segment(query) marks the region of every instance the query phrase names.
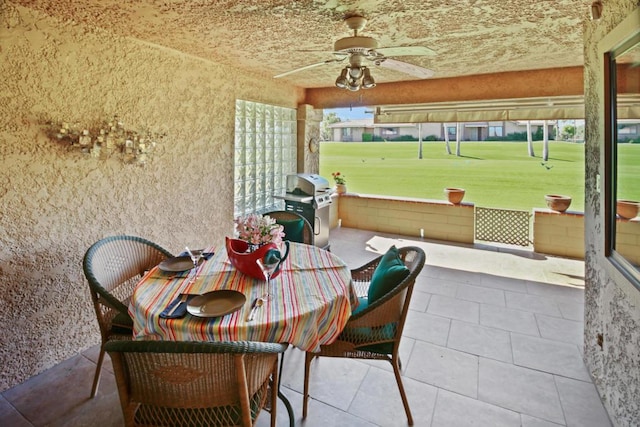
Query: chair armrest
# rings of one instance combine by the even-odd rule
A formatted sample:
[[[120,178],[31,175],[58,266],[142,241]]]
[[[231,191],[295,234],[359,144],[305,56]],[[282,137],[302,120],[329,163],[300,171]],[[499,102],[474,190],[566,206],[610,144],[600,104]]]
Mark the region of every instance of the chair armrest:
[[[375,271],[382,257],[381,256],[358,268],[351,270],[351,275],[353,280],[355,281],[370,282]]]

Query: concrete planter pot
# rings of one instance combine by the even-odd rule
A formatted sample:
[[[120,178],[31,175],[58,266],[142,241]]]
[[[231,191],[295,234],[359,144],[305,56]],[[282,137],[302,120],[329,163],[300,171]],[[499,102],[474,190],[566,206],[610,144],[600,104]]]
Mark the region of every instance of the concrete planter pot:
[[[565,212],[571,204],[572,198],[569,196],[561,195],[549,194],[545,196],[545,200],[549,209],[559,212]]]
[[[616,211],[618,215],[622,218],[626,219],[630,219],[634,218],[639,215],[640,209],[640,202],[636,201],[628,200],[617,200],[616,207]]]
[[[336,190],[337,194],[344,194],[348,191],[347,190],[346,184],[336,184]]]
[[[445,193],[449,202],[453,204],[460,204],[463,199],[465,194],[465,190],[461,188],[452,188],[448,187],[444,189]]]

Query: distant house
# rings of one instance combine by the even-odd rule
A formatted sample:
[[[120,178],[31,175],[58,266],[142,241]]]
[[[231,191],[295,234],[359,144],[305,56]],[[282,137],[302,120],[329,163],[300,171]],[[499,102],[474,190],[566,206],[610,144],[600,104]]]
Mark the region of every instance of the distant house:
[[[403,135],[407,135],[417,139],[418,137],[418,128],[417,124],[408,123],[390,124],[377,124],[373,123],[373,119],[360,119],[334,123],[327,126],[331,131],[333,141],[342,142],[364,142],[376,140],[397,140]],[[437,124],[431,124],[437,127]]]
[[[377,124],[371,119],[360,119],[334,123],[327,126],[331,131],[332,140],[339,142],[397,141],[418,140],[420,133],[423,140],[445,140],[445,128],[442,123],[413,123]],[[462,127],[461,139],[467,141],[482,141],[493,138],[500,138],[515,133],[522,133],[527,131],[527,121],[496,121],[494,122],[473,122],[461,123]],[[446,123],[446,130],[451,140],[456,140],[456,123]],[[545,123],[541,120],[531,120],[531,132],[535,134]],[[556,121],[547,121],[549,137],[552,140],[555,134]]]
[[[618,142],[640,142],[640,122],[636,119],[617,119],[617,126]]]

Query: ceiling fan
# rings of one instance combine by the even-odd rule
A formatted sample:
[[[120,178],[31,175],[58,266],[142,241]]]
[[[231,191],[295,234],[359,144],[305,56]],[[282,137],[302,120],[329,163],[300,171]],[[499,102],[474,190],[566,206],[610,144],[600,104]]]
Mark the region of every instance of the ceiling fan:
[[[340,39],[335,42],[333,52],[334,58],[302,67],[274,76],[274,78],[281,78],[305,70],[328,64],[342,62],[348,59],[349,65],[345,66],[334,84],[339,88],[355,91],[375,87],[375,82],[366,63],[369,61],[375,65],[401,72],[420,78],[428,78],[433,76],[434,71],[415,65],[390,58],[397,56],[431,56],[436,54],[433,50],[422,46],[379,47],[377,40],[371,37],[359,36],[358,32],[364,28],[367,19],[359,15],[353,15],[345,18],[346,25],[354,32],[353,36]]]

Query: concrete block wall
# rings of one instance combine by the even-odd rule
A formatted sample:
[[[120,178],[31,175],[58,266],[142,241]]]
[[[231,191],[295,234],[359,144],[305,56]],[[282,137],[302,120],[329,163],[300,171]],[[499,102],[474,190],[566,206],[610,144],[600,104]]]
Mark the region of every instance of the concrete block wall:
[[[349,193],[342,195],[333,194],[330,212],[330,227],[334,228],[341,225],[346,227],[420,237],[429,239],[474,244],[475,206],[471,203],[456,205],[444,201],[421,199],[412,199]],[[533,252],[579,259],[584,259],[585,251],[585,242],[584,213],[568,211],[561,213],[546,209],[533,209]],[[640,219],[626,220],[618,219],[617,250],[633,263],[640,264]]]
[[[330,207],[330,229],[332,229],[338,227],[339,223],[338,222],[338,209],[340,198],[341,197],[337,194],[336,193],[332,194],[331,199],[332,203]]]
[[[468,203],[454,205],[445,201],[418,199],[394,198],[395,197],[357,194],[346,194],[337,197],[338,207],[336,224],[339,219],[342,226],[404,235],[421,237],[421,229],[423,238],[473,244],[474,239],[474,204]]]
[[[584,259],[585,250],[584,237],[584,214],[580,212],[568,212],[561,213],[545,209],[534,209],[533,240],[534,252],[569,257],[573,258]]]

